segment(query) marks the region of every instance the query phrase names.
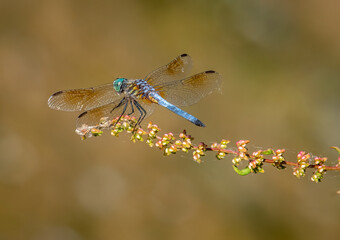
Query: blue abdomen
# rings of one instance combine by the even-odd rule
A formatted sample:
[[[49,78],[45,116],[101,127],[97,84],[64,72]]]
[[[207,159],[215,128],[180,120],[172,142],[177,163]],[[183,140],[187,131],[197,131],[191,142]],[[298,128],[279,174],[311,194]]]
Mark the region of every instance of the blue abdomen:
[[[149,95],[150,96],[159,102],[158,103],[158,104],[166,108],[180,116],[188,120],[198,126],[205,127],[205,124],[200,121],[200,120],[186,112],[179,108],[168,102],[156,93],[154,92],[150,92]]]

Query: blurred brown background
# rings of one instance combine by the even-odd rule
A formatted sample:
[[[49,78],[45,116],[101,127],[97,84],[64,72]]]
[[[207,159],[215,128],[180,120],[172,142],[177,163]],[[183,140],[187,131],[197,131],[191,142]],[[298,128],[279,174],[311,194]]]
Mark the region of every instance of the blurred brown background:
[[[163,157],[161,152],[142,143],[133,144],[126,135],[115,139],[108,132],[101,137],[83,141],[74,133],[76,114],[50,110],[47,105],[48,96],[59,90],[94,86],[112,81],[116,77],[139,78],[182,53],[189,53],[194,61],[194,72],[213,69],[223,74],[222,93],[209,96],[195,105],[184,109],[196,116],[208,126],[202,129],[159,107],[149,119],[160,125],[163,130],[178,133],[185,128],[199,141],[210,143],[224,138],[232,140],[249,139],[251,150],[269,147],[288,149],[287,157],[292,160],[300,149],[330,158],[328,164],[336,164],[337,154],[329,146],[340,145],[340,113],[339,109],[340,71],[340,1],[267,1],[233,0],[199,1],[131,0],[121,1],[19,1],[1,0],[0,5],[0,200],[0,239],[61,239],[68,240],[103,239],[337,239],[340,233],[340,195],[336,194],[340,187],[340,173],[328,172],[320,185],[310,181],[311,170],[302,181],[293,177],[291,168],[281,172],[267,165],[264,174],[242,177],[233,172],[230,158],[220,162],[210,153],[199,166],[191,160],[191,156],[183,154]]]

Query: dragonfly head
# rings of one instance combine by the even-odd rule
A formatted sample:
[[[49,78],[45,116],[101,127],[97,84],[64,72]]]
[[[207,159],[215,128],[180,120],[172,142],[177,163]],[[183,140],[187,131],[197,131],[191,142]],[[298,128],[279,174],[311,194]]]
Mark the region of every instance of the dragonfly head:
[[[113,85],[114,89],[118,92],[122,92],[122,90],[123,82],[127,79],[123,78],[117,78],[113,83]]]

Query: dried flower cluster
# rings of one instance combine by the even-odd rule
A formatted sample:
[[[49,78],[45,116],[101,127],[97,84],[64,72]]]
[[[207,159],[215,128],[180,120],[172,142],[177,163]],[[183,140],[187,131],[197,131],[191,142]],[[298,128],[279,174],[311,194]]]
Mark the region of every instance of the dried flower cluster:
[[[146,143],[151,147],[155,147],[163,151],[163,155],[167,156],[181,151],[187,153],[192,151],[193,160],[198,163],[202,163],[202,158],[209,151],[216,152],[216,158],[221,160],[229,154],[233,156],[232,162],[234,170],[240,175],[247,175],[251,173],[264,173],[263,164],[268,162],[278,169],[284,169],[288,166],[293,166],[293,174],[299,178],[305,176],[306,171],[309,167],[314,170],[311,180],[315,182],[320,182],[327,170],[340,170],[340,156],[338,159],[338,164],[334,166],[325,166],[327,158],[323,157],[313,157],[308,153],[302,151],[297,154],[297,162],[292,162],[286,161],[284,157],[285,149],[272,149],[260,150],[250,153],[247,148],[248,140],[241,140],[236,143],[237,151],[226,148],[230,141],[223,139],[218,143],[214,143],[209,147],[205,143],[201,142],[197,145],[193,143],[194,138],[187,134],[185,130],[176,138],[173,133],[167,133],[159,136],[160,129],[156,124],[149,123],[146,130],[136,127],[137,120],[133,117],[125,116],[121,118],[117,118],[112,121],[108,121],[103,118],[97,126],[88,126],[84,125],[80,128],[76,129],[76,133],[80,135],[83,139],[94,136],[100,136],[104,129],[110,129],[112,135],[118,137],[120,133],[125,132],[132,134],[131,141],[135,142],[138,141],[143,142],[146,138]],[[240,163],[246,163],[246,167],[239,169]],[[340,154],[340,148],[336,147],[331,147],[334,149]]]

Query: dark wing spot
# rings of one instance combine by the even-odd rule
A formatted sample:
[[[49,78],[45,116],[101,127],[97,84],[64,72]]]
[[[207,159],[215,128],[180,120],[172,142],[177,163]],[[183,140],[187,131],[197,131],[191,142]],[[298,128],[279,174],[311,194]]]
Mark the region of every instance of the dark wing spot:
[[[86,111],[82,113],[77,117],[80,118],[87,114],[89,112]]]
[[[55,93],[51,96],[56,96],[62,93],[63,93],[63,91],[59,91]]]
[[[205,71],[205,73],[217,73],[213,70],[207,70],[209,71]]]

